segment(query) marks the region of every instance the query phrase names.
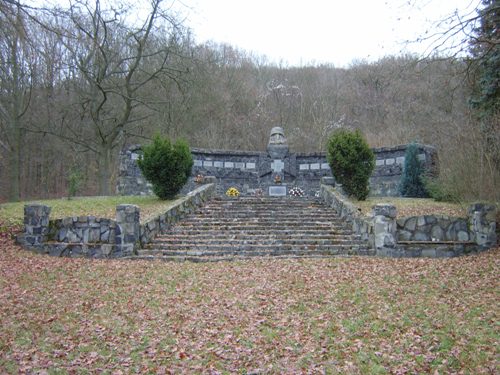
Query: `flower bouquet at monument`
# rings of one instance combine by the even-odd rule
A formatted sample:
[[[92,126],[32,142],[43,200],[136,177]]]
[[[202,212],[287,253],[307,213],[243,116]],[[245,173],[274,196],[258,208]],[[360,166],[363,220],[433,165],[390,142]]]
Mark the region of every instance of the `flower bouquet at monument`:
[[[299,187],[295,186],[296,187],[292,187],[289,191],[289,195],[291,196],[298,197],[304,197],[305,195],[305,194],[304,190]]]
[[[232,187],[228,189],[225,194],[229,197],[237,197],[241,194],[240,193],[235,187]]]

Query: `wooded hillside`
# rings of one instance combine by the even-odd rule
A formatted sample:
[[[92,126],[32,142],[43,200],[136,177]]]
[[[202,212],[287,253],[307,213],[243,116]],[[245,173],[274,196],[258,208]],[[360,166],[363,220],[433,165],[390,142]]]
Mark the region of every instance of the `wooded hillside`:
[[[255,56],[226,45],[196,44],[186,29],[162,7],[161,1],[154,1],[148,17],[135,25],[128,22],[129,8],[106,9],[98,2],[80,0],[68,9],[35,9],[24,7],[13,1],[0,2],[0,201],[65,196],[70,179],[81,181],[80,195],[114,194],[118,152],[126,145],[148,142],[155,133],[186,139],[192,147],[231,149],[265,150],[271,126],[283,126],[293,151],[324,151],[327,137],[335,128],[344,127],[360,129],[373,147],[394,145],[415,141],[436,146],[439,154],[441,172],[440,185],[462,199],[500,199],[499,116],[497,110],[485,117],[471,103],[471,98],[477,97],[479,77],[471,71],[469,58],[419,58],[412,56],[387,57],[375,63],[355,62],[346,70],[330,66],[287,67],[269,63],[265,57]],[[498,44],[493,44],[498,61]]]

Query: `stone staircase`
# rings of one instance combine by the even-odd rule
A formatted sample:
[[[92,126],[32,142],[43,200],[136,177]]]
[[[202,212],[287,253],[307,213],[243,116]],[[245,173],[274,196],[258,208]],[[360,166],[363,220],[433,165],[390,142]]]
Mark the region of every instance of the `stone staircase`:
[[[355,255],[374,255],[374,252],[341,221],[332,209],[322,205],[318,200],[312,199],[288,197],[284,198],[268,197],[240,197],[236,199],[215,198],[174,226],[166,233],[158,237],[145,248],[139,251],[135,259],[158,259],[174,261],[192,261],[196,262],[229,260],[260,256],[270,256],[291,258],[310,257],[325,257]]]

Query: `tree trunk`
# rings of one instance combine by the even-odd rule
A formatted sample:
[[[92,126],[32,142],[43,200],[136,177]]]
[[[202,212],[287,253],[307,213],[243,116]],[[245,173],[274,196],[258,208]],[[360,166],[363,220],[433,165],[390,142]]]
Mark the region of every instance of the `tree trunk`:
[[[99,154],[98,165],[99,191],[99,195],[104,196],[109,196],[111,191],[110,185],[111,183],[111,170],[112,150],[109,144],[103,144]]]

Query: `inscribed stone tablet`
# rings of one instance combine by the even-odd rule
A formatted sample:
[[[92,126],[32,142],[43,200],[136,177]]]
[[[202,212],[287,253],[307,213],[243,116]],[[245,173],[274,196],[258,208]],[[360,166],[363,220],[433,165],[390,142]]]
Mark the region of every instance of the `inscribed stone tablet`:
[[[219,161],[215,161],[214,163],[214,167],[218,168],[222,168],[223,166],[223,162]]]
[[[286,196],[286,186],[270,186],[269,189],[269,195],[272,196]]]
[[[312,163],[310,167],[311,170],[319,170],[320,168],[320,164],[318,163]]]
[[[234,168],[234,162],[230,162],[226,161],[224,164],[224,167],[227,168]]]
[[[271,167],[273,171],[273,172],[280,173],[284,168],[284,163],[282,160],[276,159],[277,160],[273,160],[272,164],[271,162]]]
[[[213,162],[211,161],[204,161],[203,164],[204,167],[211,167],[213,166]]]
[[[309,164],[300,164],[299,167],[300,170],[308,170],[309,168]]]

